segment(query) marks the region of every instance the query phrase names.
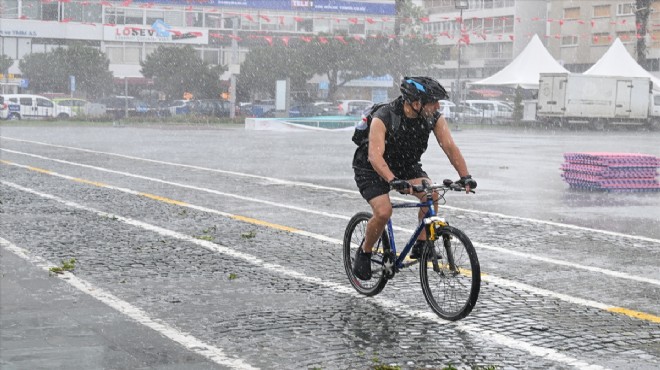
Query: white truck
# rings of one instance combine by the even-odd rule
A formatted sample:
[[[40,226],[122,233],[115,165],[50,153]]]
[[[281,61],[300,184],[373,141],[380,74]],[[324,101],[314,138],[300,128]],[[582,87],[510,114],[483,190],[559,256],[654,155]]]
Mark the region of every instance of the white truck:
[[[644,77],[633,77],[601,76],[561,73],[541,73],[536,115],[538,120],[558,124],[586,124],[596,129],[602,130],[608,125],[620,124],[633,125],[645,125],[655,129],[660,128],[660,94],[653,94],[651,79]]]

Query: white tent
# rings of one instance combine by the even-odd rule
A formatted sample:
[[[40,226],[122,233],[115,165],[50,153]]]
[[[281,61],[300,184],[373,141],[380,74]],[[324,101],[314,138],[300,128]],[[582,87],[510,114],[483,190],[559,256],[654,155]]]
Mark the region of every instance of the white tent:
[[[495,74],[485,79],[470,83],[473,85],[494,85],[514,87],[518,86],[528,89],[538,89],[539,85],[540,73],[570,73],[565,69],[551,56],[537,35],[534,36],[523,50],[511,63]]]
[[[603,56],[590,68],[583,73],[586,75],[598,75],[611,76],[634,77],[649,77],[654,85],[654,90],[660,90],[660,80],[644,69],[636,62],[622,43],[618,37]]]

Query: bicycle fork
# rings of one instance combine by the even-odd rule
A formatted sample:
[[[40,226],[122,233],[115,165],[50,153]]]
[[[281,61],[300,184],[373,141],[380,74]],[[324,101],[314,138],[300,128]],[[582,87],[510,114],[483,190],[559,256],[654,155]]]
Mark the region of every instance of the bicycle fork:
[[[443,218],[436,216],[432,216],[424,219],[424,222],[427,227],[428,240],[432,241],[431,244],[440,237],[442,237],[443,246],[445,250],[447,261],[450,271],[457,272],[453,253],[451,246],[451,239],[450,235],[442,233],[442,228],[447,227],[448,223]],[[433,245],[427,253],[431,253],[431,261],[433,266],[433,270],[438,273],[441,272],[438,253]]]

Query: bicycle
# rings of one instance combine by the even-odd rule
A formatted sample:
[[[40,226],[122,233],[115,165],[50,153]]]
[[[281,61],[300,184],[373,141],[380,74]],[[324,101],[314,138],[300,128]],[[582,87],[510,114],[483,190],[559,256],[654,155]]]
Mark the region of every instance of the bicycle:
[[[358,292],[367,296],[373,296],[381,292],[389,280],[393,279],[397,272],[420,263],[420,279],[422,290],[426,300],[434,312],[443,319],[454,321],[464,318],[471,312],[477,301],[481,283],[480,268],[476,252],[469,238],[460,230],[451,226],[442,218],[437,216],[433,206],[441,200],[446,203],[445,194],[450,190],[465,191],[464,187],[449,180],[444,180],[442,184],[429,184],[423,181],[421,185],[412,186],[415,192],[425,192],[425,197],[419,202],[391,203],[394,209],[401,208],[426,207],[427,211],[398,257],[394,239],[392,220],[388,220],[386,228],[373,249],[371,261],[372,267],[372,279],[363,281],[354,275],[352,268],[357,248],[361,248],[366,231],[366,225],[372,214],[368,212],[360,212],[354,215],[347,225],[343,240],[344,264],[350,282]],[[419,259],[404,261],[422,230],[426,230],[427,242]],[[438,193],[437,200],[433,200],[433,193]]]

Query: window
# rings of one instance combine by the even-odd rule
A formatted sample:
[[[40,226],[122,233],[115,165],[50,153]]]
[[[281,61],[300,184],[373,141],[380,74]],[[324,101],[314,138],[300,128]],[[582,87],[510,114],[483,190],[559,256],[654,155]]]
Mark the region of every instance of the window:
[[[633,3],[624,3],[622,4],[618,4],[617,7],[617,16],[629,15],[633,15],[635,10],[635,4]]]
[[[136,10],[134,9],[125,9],[125,23],[123,24],[143,24],[143,11],[140,9]]]
[[[610,44],[609,33],[594,33],[592,39],[592,45],[602,45],[607,46]]]
[[[564,19],[579,19],[580,17],[580,8],[578,7],[575,7],[571,8],[565,8],[564,11]]]
[[[19,100],[19,104],[21,105],[28,106],[32,106],[32,98],[26,97],[21,97]]]
[[[322,18],[318,18],[320,19],[314,19],[314,32],[317,32],[330,33],[330,19]]]
[[[577,46],[578,42],[578,37],[576,36],[563,36],[561,40],[561,46],[564,47],[573,46]]]
[[[623,31],[621,32],[617,32],[617,37],[624,43],[630,43],[634,41],[636,41],[636,33],[633,31]]]
[[[313,19],[308,19],[306,18],[301,21],[297,23],[297,30],[303,32],[309,33],[313,32],[313,30],[314,24]]]
[[[597,5],[599,6],[594,6],[593,11],[593,17],[610,17],[611,13],[610,12],[610,5]]]
[[[54,106],[52,102],[48,100],[41,98],[36,98],[37,106],[40,107],[47,107],[51,108]]]
[[[59,20],[58,18],[58,14],[59,2],[55,2],[53,3],[43,3],[42,8],[42,15],[41,19],[45,21],[54,21]]]
[[[188,27],[202,27],[203,25],[203,13],[201,12],[193,11],[191,12],[185,12],[184,17],[184,25]],[[219,26],[219,16],[218,18],[218,22],[217,26],[209,26],[207,27],[214,28],[218,28]]]

